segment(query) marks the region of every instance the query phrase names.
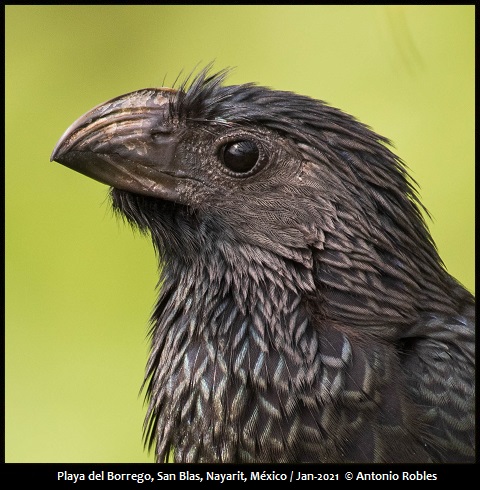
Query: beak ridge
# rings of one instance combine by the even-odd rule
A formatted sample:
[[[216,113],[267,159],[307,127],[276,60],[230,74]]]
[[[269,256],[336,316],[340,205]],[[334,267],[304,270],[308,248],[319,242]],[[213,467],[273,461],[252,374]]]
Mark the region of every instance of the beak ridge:
[[[103,183],[119,189],[152,196],[176,200],[176,190],[178,181],[175,177],[174,161],[179,135],[169,128],[169,105],[175,90],[162,88],[158,89],[149,88],[129,93],[110,100],[93,108],[74,122],[64,133],[53,150],[50,159]]]

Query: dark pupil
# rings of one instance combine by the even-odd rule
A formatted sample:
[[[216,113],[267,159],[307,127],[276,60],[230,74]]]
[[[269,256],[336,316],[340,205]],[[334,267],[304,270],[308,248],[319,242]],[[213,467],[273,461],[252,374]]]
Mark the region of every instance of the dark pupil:
[[[223,152],[223,162],[227,168],[235,172],[242,173],[247,172],[253,168],[257,162],[259,157],[259,151],[257,146],[254,142],[246,140],[242,140],[225,145]]]

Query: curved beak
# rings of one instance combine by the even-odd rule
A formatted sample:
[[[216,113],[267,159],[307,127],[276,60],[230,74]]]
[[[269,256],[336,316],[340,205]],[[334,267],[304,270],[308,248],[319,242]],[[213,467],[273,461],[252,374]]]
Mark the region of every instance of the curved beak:
[[[52,152],[51,159],[98,181],[116,188],[132,192],[175,201],[179,198],[178,187],[181,170],[175,166],[175,155],[181,132],[174,131],[169,121],[169,112],[170,101],[176,90],[165,88],[159,89],[144,89],[126,94],[99,105],[82,116],[69,127],[60,139]]]

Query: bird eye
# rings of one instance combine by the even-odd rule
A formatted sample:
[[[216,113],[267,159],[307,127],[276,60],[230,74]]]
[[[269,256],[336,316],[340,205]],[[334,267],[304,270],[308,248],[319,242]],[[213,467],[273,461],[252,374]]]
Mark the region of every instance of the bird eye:
[[[258,161],[260,156],[260,150],[255,142],[248,140],[240,140],[238,141],[230,142],[223,147],[220,152],[220,157],[223,164],[230,170],[236,173],[246,173],[253,169]]]

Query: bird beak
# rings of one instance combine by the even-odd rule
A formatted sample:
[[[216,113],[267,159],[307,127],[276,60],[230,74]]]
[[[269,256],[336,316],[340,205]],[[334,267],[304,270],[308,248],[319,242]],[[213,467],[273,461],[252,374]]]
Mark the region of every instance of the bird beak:
[[[168,128],[169,108],[170,100],[176,91],[162,87],[161,89],[145,89],[126,94],[99,105],[82,116],[69,127],[60,139],[52,152],[51,159],[98,181],[116,188],[140,194],[176,201],[180,200],[178,188],[180,169],[175,168],[175,154],[180,134]]]

